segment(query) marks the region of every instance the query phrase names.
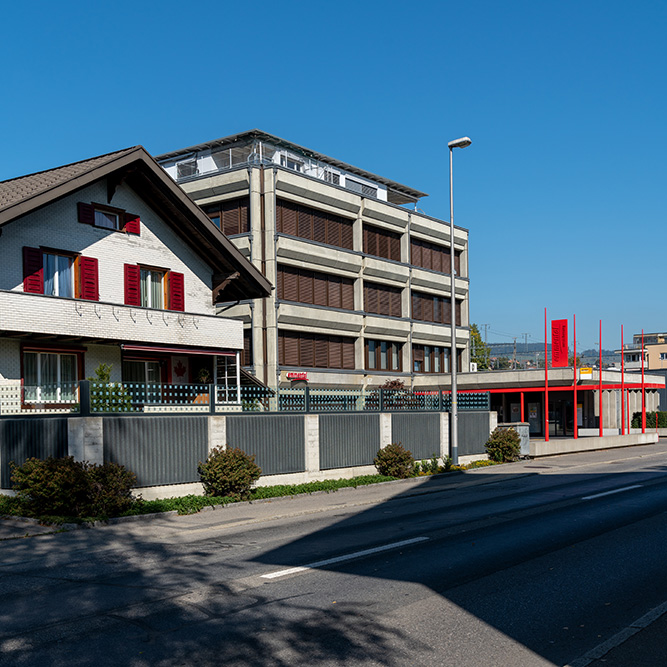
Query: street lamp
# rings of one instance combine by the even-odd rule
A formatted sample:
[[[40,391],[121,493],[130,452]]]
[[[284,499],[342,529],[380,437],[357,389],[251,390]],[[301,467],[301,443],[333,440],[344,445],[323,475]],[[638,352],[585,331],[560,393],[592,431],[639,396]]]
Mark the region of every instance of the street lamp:
[[[451,377],[451,406],[450,417],[451,421],[450,430],[451,437],[450,446],[450,451],[453,465],[458,465],[458,452],[457,373],[456,322],[455,277],[455,244],[453,202],[453,148],[466,148],[472,143],[470,137],[463,137],[458,139],[448,142],[449,154],[450,190],[450,259],[451,327],[450,369]]]

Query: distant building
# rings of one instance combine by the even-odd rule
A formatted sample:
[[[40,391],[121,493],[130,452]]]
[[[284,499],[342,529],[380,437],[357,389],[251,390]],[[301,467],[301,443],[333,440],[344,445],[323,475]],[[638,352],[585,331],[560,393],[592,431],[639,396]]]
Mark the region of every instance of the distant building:
[[[644,353],[643,360],[643,365],[645,370],[659,370],[663,369],[667,370],[667,333],[644,333],[643,338]],[[637,370],[641,370],[642,366],[642,334],[633,334],[633,340],[631,344],[625,344],[620,352],[622,352],[625,369],[629,371]]]
[[[408,388],[440,385],[450,368],[451,328],[450,224],[417,211],[417,203],[424,193],[256,129],[157,156],[158,162],[275,287],[270,298],[231,302],[219,307],[218,313],[244,321],[245,366],[270,387],[289,386],[294,381],[306,381],[313,387],[365,387],[400,378]],[[456,349],[459,370],[469,370],[468,230],[455,228]]]

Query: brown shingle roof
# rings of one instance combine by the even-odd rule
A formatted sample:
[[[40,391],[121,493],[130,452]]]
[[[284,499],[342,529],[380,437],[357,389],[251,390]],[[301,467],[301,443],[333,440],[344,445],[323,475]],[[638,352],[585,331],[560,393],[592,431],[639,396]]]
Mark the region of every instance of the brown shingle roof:
[[[136,146],[78,162],[0,182],[0,211],[65,183],[95,168],[136,149]]]

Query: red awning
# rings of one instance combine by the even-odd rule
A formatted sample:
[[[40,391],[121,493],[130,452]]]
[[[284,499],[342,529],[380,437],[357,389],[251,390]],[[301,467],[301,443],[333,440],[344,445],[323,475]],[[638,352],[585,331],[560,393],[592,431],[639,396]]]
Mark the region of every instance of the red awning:
[[[120,348],[124,351],[139,352],[146,352],[167,354],[174,355],[195,355],[218,356],[236,356],[236,352],[213,349],[181,348],[165,347],[138,345],[122,344]]]

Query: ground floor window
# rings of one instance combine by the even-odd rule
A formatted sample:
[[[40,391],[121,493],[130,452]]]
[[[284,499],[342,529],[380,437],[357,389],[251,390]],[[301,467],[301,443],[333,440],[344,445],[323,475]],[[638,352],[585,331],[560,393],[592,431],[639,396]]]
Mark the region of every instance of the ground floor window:
[[[23,351],[23,373],[26,402],[48,402],[52,403],[65,402],[76,402],[77,398],[78,364],[78,355],[74,353],[57,353],[30,351]]]
[[[159,361],[137,360],[124,360],[122,366],[122,377],[124,382],[136,383],[157,384],[161,383],[161,364]]]
[[[240,382],[239,369],[237,362],[237,354],[231,355],[220,355],[216,357],[216,381],[218,393],[217,398],[217,402],[237,402],[240,396],[239,389]]]
[[[375,340],[365,340],[365,347],[366,368],[369,370],[380,370],[401,371],[401,343]]]

